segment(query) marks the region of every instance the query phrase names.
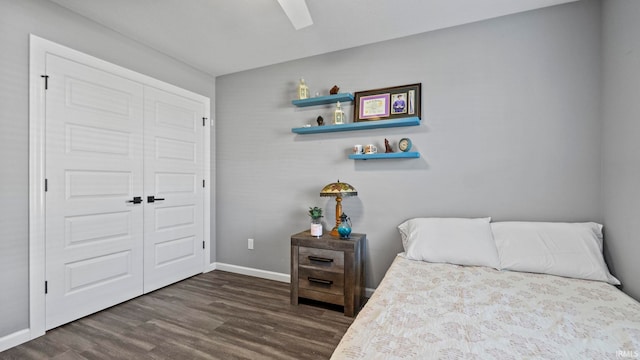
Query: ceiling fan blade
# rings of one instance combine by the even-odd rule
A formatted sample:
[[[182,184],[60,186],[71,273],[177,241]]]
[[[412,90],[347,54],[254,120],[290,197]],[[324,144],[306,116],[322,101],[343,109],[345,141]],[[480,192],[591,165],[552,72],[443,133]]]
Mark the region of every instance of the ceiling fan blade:
[[[312,25],[313,21],[307,6],[305,0],[277,0],[290,20],[292,24],[296,30]]]

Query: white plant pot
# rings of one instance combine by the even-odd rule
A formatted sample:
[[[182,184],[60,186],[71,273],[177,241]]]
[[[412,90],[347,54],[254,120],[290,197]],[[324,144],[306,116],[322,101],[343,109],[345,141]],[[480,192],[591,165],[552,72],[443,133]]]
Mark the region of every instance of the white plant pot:
[[[315,223],[312,222],[310,228],[310,232],[311,236],[321,237],[323,233],[323,228],[321,222]]]

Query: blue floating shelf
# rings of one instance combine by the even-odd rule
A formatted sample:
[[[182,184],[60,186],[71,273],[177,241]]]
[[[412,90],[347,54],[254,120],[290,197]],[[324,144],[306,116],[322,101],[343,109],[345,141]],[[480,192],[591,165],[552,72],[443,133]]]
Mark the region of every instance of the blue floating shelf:
[[[342,102],[350,102],[354,100],[354,95],[350,93],[339,93],[339,94],[324,96],[317,97],[305,99],[296,100],[292,100],[292,104],[298,107],[303,107],[319,105],[335,103],[339,101]]]
[[[420,125],[420,118],[416,117],[410,117],[408,118],[404,118],[388,120],[368,121],[352,123],[348,123],[340,125],[333,125],[317,126],[292,128],[291,132],[299,134],[309,134],[322,133],[346,131],[363,130],[368,129],[385,128],[409,126],[416,126]]]
[[[397,152],[395,153],[388,153],[366,154],[353,154],[349,155],[350,159],[358,160],[379,159],[386,159],[409,158],[420,158],[420,154],[417,152]]]

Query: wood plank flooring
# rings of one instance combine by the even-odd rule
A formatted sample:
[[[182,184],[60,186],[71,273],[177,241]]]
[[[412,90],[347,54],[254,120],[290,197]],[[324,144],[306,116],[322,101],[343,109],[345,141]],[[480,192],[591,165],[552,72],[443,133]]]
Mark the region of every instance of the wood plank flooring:
[[[17,359],[202,359],[328,359],[353,319],[342,315],[341,308],[333,309],[316,303],[293,306],[289,303],[289,284],[230,273],[218,270],[196,276],[49,331],[43,336],[0,353],[0,360]]]

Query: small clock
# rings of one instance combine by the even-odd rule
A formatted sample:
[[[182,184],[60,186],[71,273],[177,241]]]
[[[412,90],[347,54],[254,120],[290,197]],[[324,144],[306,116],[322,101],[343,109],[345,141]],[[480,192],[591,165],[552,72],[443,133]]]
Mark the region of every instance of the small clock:
[[[412,143],[410,139],[408,138],[403,138],[399,141],[398,146],[399,150],[405,152],[409,151],[411,149],[412,145]]]

